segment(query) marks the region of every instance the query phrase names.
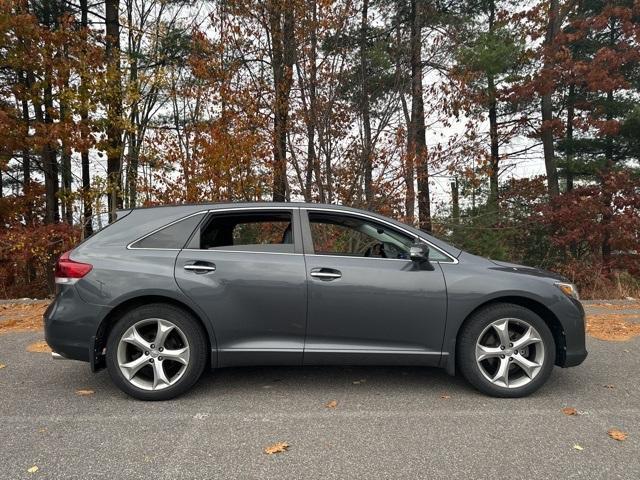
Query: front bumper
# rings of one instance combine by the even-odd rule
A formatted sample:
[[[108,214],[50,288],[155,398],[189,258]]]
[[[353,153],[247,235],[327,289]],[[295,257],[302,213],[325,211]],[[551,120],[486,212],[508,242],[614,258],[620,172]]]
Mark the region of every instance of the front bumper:
[[[568,307],[560,318],[563,327],[563,331],[565,342],[564,353],[559,357],[558,365],[565,368],[580,365],[586,358],[588,354],[586,347],[586,325],[585,312],[582,305],[579,301],[571,299],[571,307]]]

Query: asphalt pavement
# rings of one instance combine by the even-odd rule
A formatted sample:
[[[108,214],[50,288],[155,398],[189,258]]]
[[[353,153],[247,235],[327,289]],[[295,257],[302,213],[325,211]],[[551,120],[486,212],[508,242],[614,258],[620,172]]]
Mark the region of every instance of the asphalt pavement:
[[[569,369],[555,369],[549,382],[533,396],[522,399],[494,399],[479,394],[458,377],[451,377],[439,369],[354,367],[226,369],[206,374],[191,392],[175,400],[151,404],[130,399],[113,386],[106,371],[93,375],[86,363],[52,360],[49,354],[26,352],[28,344],[43,339],[42,332],[0,334],[0,413],[0,479],[40,478],[59,479],[251,479],[441,478],[506,479],[553,478],[640,479],[640,336],[622,343],[588,339],[589,356],[583,365]],[[288,451],[267,456],[262,449],[277,442],[288,442]],[[606,433],[613,427],[628,433],[626,441],[615,441]],[[562,407],[575,407],[579,415],[567,416],[561,412]],[[75,394],[80,389],[96,392],[85,397]],[[333,410],[324,405],[334,399],[338,404]]]

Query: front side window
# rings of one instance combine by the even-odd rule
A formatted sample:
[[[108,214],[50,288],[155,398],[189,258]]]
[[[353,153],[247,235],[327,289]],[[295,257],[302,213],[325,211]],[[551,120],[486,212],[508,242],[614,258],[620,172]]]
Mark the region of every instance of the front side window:
[[[265,252],[275,252],[294,253],[294,242],[292,224],[292,215],[290,211],[269,211],[267,212],[248,212],[212,214],[204,223],[190,244],[190,248],[206,249],[210,250],[215,249]]]
[[[346,215],[339,215],[315,212],[308,213],[314,250],[315,254],[383,258],[408,259],[410,248],[414,240],[410,237],[377,223],[363,218]]]
[[[380,223],[356,216],[309,211],[308,215],[314,251],[315,254],[400,259],[410,259],[410,248],[416,239]],[[431,246],[429,252],[429,261],[450,262],[451,258]]]

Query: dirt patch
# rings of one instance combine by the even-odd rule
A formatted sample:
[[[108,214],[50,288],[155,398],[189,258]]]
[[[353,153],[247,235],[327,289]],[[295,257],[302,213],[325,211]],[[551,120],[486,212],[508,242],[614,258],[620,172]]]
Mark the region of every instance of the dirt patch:
[[[634,323],[628,320],[638,315],[628,314],[611,313],[611,314],[588,315],[586,319],[586,330],[589,335],[602,340],[615,341],[626,341],[631,339],[636,336],[640,335],[640,323]]]
[[[611,310],[640,310],[640,303],[624,304],[600,303],[591,303],[584,305],[588,308],[595,308]]]
[[[0,334],[11,332],[20,332],[39,331],[43,329],[43,315],[48,305],[40,303],[38,304],[4,304],[0,305]]]
[[[44,341],[39,341],[28,345],[25,349],[29,352],[42,353],[49,353],[52,351],[48,344]]]

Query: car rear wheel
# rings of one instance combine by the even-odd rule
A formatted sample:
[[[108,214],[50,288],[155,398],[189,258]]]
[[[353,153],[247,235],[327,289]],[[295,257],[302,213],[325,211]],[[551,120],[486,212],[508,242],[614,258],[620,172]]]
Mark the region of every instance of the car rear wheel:
[[[110,333],[107,344],[107,368],[114,383],[127,394],[142,400],[164,400],[172,398],[185,392],[199,379],[205,367],[207,359],[207,346],[205,335],[197,321],[188,313],[172,305],[160,304],[152,304],[139,307],[124,314]]]
[[[552,371],[555,358],[555,344],[552,333],[546,323],[535,313],[519,305],[507,304],[495,304],[476,313],[466,323],[461,331],[457,348],[459,368],[466,379],[481,392],[495,397],[521,397],[531,394],[545,383]]]

